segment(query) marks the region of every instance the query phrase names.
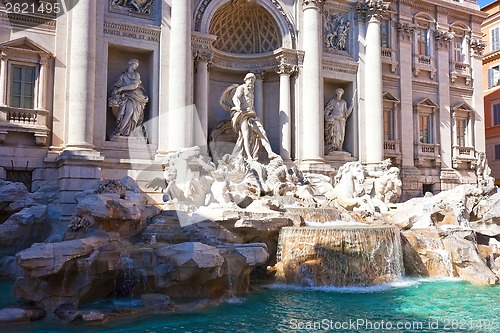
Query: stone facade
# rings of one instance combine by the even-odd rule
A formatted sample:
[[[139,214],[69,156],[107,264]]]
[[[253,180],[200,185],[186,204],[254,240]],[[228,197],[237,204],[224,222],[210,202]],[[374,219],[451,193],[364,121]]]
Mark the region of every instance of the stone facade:
[[[482,93],[481,52],[477,46],[481,36],[480,26],[485,16],[474,1],[416,1],[248,0],[176,0],[80,1],[72,9],[64,6],[59,13],[21,12],[3,2],[0,8],[0,86],[0,179],[21,180],[35,187],[47,180],[59,183],[62,215],[69,217],[76,207],[75,194],[93,185],[100,178],[120,179],[128,174],[142,186],[161,171],[161,162],[166,154],[197,144],[207,154],[211,131],[231,116],[219,106],[220,96],[230,85],[241,82],[247,72],[255,73],[255,110],[267,132],[272,148],[287,162],[296,161],[301,169],[330,173],[342,163],[356,159],[370,167],[389,157],[401,170],[404,198],[419,195],[426,191],[441,191],[463,183],[476,183],[474,168],[477,152],[485,150]],[[130,59],[137,59],[140,65],[137,69],[149,99],[144,109],[143,138],[134,136],[112,137],[117,122],[108,103],[111,89]],[[344,90],[344,99],[355,107],[347,120],[343,150],[324,155],[324,109],[338,87]],[[50,1],[27,0],[29,10],[47,5]],[[151,201],[159,200],[159,194],[148,193]]]

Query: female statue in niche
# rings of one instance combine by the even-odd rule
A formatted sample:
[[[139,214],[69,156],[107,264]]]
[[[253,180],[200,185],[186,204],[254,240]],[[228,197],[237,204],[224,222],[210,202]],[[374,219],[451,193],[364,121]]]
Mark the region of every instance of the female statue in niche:
[[[330,153],[334,151],[342,151],[344,141],[346,121],[352,113],[354,104],[354,94],[350,107],[347,106],[347,102],[341,98],[345,91],[341,88],[335,89],[336,97],[331,99],[327,104],[325,111],[325,152]]]
[[[130,59],[128,62],[128,69],[121,74],[119,78],[114,84],[111,90],[111,96],[108,100],[108,104],[112,109],[113,114],[116,118],[117,125],[114,131],[114,135],[121,136],[142,136],[142,126],[144,115],[144,109],[149,100],[145,90],[142,87],[140,75],[136,70],[140,62],[136,59]]]

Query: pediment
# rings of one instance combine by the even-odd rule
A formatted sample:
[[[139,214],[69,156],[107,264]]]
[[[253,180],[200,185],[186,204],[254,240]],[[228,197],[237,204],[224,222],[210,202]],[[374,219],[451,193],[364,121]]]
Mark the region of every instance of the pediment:
[[[451,111],[459,111],[475,112],[475,111],[468,103],[464,102],[462,102],[451,109]]]
[[[383,100],[388,101],[399,103],[401,101],[395,97],[390,93],[389,92],[385,92],[383,95]]]
[[[24,51],[35,52],[41,54],[51,55],[51,52],[41,46],[27,37],[23,37],[17,39],[11,40],[0,44],[0,49],[6,49],[6,48],[19,50],[20,51]]]
[[[422,106],[427,107],[438,108],[438,105],[433,101],[429,98],[426,98],[417,103],[417,106]]]

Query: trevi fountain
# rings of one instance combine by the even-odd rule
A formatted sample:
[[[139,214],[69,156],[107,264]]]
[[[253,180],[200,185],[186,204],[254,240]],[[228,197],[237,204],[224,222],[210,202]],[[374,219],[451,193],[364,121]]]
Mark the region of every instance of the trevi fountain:
[[[221,98],[221,105],[232,119],[220,125],[219,133],[231,133],[232,143],[210,142],[210,158],[195,145],[167,155],[163,162],[163,173],[150,180],[147,186],[163,194],[163,207],[148,206],[146,196],[132,179],[102,180],[97,187],[77,194],[78,205],[68,227],[62,230],[51,214],[57,204],[57,194],[48,182],[32,194],[20,183],[1,181],[0,273],[11,280],[3,280],[0,319],[2,330],[52,332],[278,332],[321,330],[359,332],[378,331],[421,332],[455,331],[498,332],[497,309],[500,299],[497,285],[500,276],[499,223],[500,191],[495,187],[484,154],[480,154],[477,163],[477,184],[460,185],[451,190],[399,202],[401,187],[398,169],[387,160],[367,168],[357,161],[346,162],[328,175],[302,171],[273,152],[264,129],[253,109],[253,86],[256,77],[251,73],[245,76],[243,84],[228,87]],[[109,104],[116,109],[116,135],[132,135],[142,120],[132,114],[148,103],[145,91],[119,95],[128,82],[116,83]],[[329,105],[332,123],[325,127],[332,134],[331,150],[342,149],[344,120],[350,112],[339,90],[337,100]],[[130,60],[129,73],[138,67],[137,61]]]

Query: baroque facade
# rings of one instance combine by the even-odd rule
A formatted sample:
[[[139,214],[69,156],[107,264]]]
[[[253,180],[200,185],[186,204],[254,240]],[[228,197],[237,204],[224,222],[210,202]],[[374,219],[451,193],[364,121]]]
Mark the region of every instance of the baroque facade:
[[[62,1],[56,14],[54,1],[27,0],[27,13],[7,1],[2,1],[0,35],[0,82],[2,94],[0,101],[0,179],[19,180],[36,189],[43,181],[52,180],[60,186],[62,215],[69,216],[75,208],[75,194],[102,178],[119,178],[129,175],[141,185],[161,171],[161,162],[166,153],[198,144],[205,154],[232,135],[223,129],[230,115],[219,106],[220,97],[228,86],[241,82],[248,71],[255,74],[255,110],[265,129],[272,147],[287,162],[296,162],[301,169],[330,173],[343,162],[358,159],[368,167],[388,158],[401,170],[404,196],[408,197],[449,189],[461,183],[476,183],[475,164],[477,152],[485,151],[481,61],[483,48],[480,26],[485,16],[474,0],[362,1],[300,0],[152,0]],[[339,87],[345,102],[344,136],[335,149],[325,149],[325,109],[335,97]],[[124,129],[123,119],[130,112],[140,112],[132,127]],[[134,93],[122,93],[125,86],[133,85]],[[32,9],[50,6],[53,11],[37,11]],[[151,192],[152,201],[160,197]]]

